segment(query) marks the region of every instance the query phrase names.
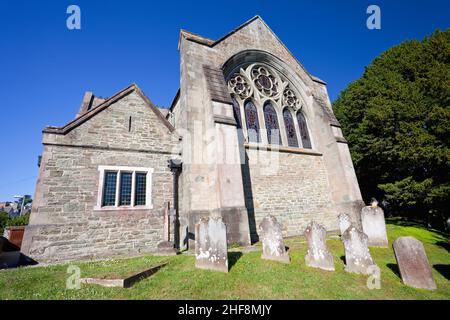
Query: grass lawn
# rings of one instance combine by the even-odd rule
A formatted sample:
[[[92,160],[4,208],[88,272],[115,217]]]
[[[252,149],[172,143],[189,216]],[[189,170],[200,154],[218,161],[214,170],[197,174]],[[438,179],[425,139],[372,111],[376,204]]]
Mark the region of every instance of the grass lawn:
[[[425,229],[418,225],[397,220],[389,220],[387,224],[390,248],[370,248],[372,256],[381,270],[381,290],[371,290],[366,287],[367,276],[344,273],[344,250],[339,238],[330,238],[327,243],[335,259],[336,272],[328,272],[306,267],[304,261],[307,245],[302,237],[287,239],[285,244],[290,247],[291,265],[261,260],[261,251],[242,253],[238,248],[229,253],[230,272],[226,274],[198,269],[194,268],[195,258],[191,255],[181,255],[173,257],[156,257],[150,256],[94,262],[74,263],[81,268],[81,277],[109,277],[141,270],[167,260],[168,264],[153,276],[135,284],[132,288],[106,288],[96,285],[82,284],[79,290],[66,290],[67,265],[40,267],[30,267],[0,271],[0,299],[443,299],[450,300],[450,255],[447,243],[448,235]],[[410,288],[402,284],[391,245],[395,238],[408,235],[413,236],[423,242],[439,290],[431,291]]]

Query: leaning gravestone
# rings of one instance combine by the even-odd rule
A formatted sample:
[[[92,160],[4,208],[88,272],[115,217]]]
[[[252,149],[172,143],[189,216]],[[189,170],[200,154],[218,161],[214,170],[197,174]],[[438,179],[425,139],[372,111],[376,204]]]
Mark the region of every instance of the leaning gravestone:
[[[221,217],[211,217],[207,218],[201,218],[198,224],[195,225],[195,245],[196,267],[202,269],[206,269],[224,272],[228,272],[228,257],[227,248],[226,227]]]
[[[312,221],[307,227],[304,233],[306,239],[308,244],[308,251],[305,257],[305,261],[306,265],[313,267],[319,268],[324,270],[333,271],[335,270],[333,257],[328,250],[326,246],[326,229],[320,224],[314,221]]]
[[[371,205],[363,208],[361,212],[361,219],[363,231],[368,237],[369,241],[369,246],[388,247],[388,241],[386,229],[385,219],[383,210],[378,206],[375,200]]]
[[[437,288],[432,273],[424,248],[423,244],[413,237],[408,236],[406,237],[400,237],[395,240],[393,244],[393,248],[402,279],[404,284],[415,288],[419,288],[431,290],[435,290]]]
[[[272,260],[281,262],[285,263],[289,263],[290,259],[285,247],[282,235],[282,226],[275,217],[269,214],[262,221],[259,226],[259,231],[262,241],[262,246],[263,250],[262,255],[262,259]]]
[[[342,235],[348,228],[351,224],[350,218],[348,214],[344,213],[342,213],[338,215],[339,220],[340,234]]]
[[[368,239],[367,235],[362,232],[352,225],[343,233],[342,238],[345,250],[345,263],[346,261],[345,271],[353,273],[370,274],[374,266],[376,266],[370,254],[368,247]]]

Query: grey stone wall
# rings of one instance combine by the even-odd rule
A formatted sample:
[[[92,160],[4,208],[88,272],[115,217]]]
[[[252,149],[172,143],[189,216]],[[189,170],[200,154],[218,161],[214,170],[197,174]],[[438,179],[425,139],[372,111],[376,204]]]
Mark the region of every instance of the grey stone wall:
[[[273,167],[269,170],[251,162],[257,157],[269,158],[271,151],[260,151],[247,149],[246,153],[248,157],[249,165],[243,165],[244,189],[249,216],[250,228],[252,240],[259,239],[256,235],[257,226],[267,214],[272,214],[283,226],[283,236],[292,236],[302,234],[312,219],[324,225],[327,230],[338,230],[338,220],[330,196],[328,183],[322,156],[280,152],[277,168]]]
[[[158,242],[162,240],[164,203],[172,200],[172,175],[167,165],[167,160],[177,156],[178,138],[175,133],[170,133],[167,128],[136,92],[132,92],[65,135],[44,133],[44,148],[30,223],[26,230],[22,252],[41,262],[50,262],[89,258],[98,258],[119,255],[128,255],[154,251]],[[152,181],[152,209],[93,210],[97,202],[100,165],[143,167],[153,168]],[[131,115],[132,124],[129,132],[129,119]]]

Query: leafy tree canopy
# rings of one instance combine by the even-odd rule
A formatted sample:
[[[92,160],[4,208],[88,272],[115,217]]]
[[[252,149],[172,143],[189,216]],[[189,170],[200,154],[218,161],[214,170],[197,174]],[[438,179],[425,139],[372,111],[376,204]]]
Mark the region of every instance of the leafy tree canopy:
[[[379,199],[388,201],[394,212],[400,215],[418,218],[431,222],[432,218],[438,217],[441,222],[448,217],[450,186],[449,174],[450,170],[450,28],[445,31],[438,31],[421,41],[407,41],[384,52],[369,65],[360,79],[350,84],[340,95],[334,104],[335,113],[341,124],[344,133],[348,141],[362,193],[366,201],[374,196]]]

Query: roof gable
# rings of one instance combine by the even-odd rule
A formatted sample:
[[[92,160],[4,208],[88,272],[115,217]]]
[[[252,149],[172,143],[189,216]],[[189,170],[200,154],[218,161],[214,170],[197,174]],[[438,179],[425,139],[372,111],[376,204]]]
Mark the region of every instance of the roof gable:
[[[213,40],[193,33],[185,30],[181,30],[180,35],[180,42],[182,37],[183,38],[190,41],[213,48],[215,47],[239,31],[252,24],[257,22],[261,22],[262,24],[273,36],[297,63],[310,78],[312,81],[317,82],[321,84],[326,85],[324,81],[313,75],[309,73],[306,69],[300,62],[284,44],[279,38],[267,24],[258,14],[256,16],[247,21],[230,32],[217,40]]]
[[[160,121],[168,128],[170,132],[174,132],[175,129],[156,106],[145,95],[135,83],[123,89],[93,108],[86,112],[82,114],[72,121],[61,127],[52,127],[54,126],[47,127],[42,131],[45,133],[62,134],[64,135],[76,128],[88,120],[97,115],[107,108],[111,105],[133,92],[135,92],[142,98],[145,103],[155,114]]]

